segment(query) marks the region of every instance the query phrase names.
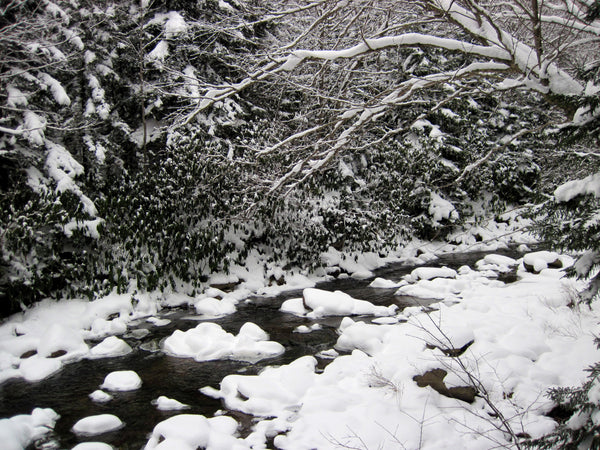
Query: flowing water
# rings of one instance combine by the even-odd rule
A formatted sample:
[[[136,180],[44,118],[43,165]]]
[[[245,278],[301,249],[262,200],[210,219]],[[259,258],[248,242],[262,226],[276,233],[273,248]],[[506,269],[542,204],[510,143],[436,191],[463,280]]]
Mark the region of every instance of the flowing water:
[[[309,320],[280,312],[279,308],[284,300],[301,296],[301,291],[289,291],[276,297],[268,298],[252,298],[247,302],[240,302],[237,313],[211,321],[220,324],[226,331],[236,334],[245,322],[254,322],[268,333],[271,339],[284,345],[286,352],[278,357],[264,360],[254,364],[244,362],[225,360],[202,362],[165,355],[160,350],[160,341],[178,329],[184,331],[196,326],[199,320],[189,311],[181,309],[163,311],[162,317],[170,319],[171,323],[162,327],[156,327],[142,321],[132,324],[124,338],[135,351],[123,357],[84,360],[66,365],[60,372],[40,382],[30,383],[20,380],[10,380],[0,385],[0,418],[29,413],[36,407],[52,408],[61,416],[50,439],[62,448],[71,448],[82,441],[100,441],[109,443],[119,449],[142,449],[154,426],[163,420],[182,411],[159,411],[151,402],[162,394],[191,406],[183,412],[211,417],[219,410],[224,410],[221,402],[200,393],[199,389],[205,386],[218,387],[221,380],[228,374],[255,374],[266,366],[286,364],[304,355],[314,355],[320,351],[332,348],[337,339],[337,330],[341,317],[325,318],[318,321],[323,328],[306,334],[292,332],[298,325],[311,324]],[[400,308],[424,303],[419,299],[395,296],[394,289],[376,289],[367,287],[372,280],[359,280],[346,278],[320,283],[318,287],[325,290],[341,290],[356,298],[366,300],[379,305],[397,304]],[[105,404],[95,403],[87,396],[99,387],[108,373],[117,370],[135,370],[144,382],[137,391],[114,393],[114,399]],[[82,417],[104,413],[115,414],[127,425],[120,430],[89,438],[77,437],[70,429]],[[446,255],[427,265],[457,267],[463,265],[472,265],[487,253],[479,252]],[[397,281],[415,267],[393,264],[376,271],[377,276]],[[242,422],[243,432],[249,429],[252,419],[236,412],[224,411]],[[512,251],[498,251],[513,257],[518,256]],[[144,332],[134,331],[145,328],[151,332],[144,336]],[[320,368],[328,362],[323,359]],[[511,281],[510,276],[504,281]]]

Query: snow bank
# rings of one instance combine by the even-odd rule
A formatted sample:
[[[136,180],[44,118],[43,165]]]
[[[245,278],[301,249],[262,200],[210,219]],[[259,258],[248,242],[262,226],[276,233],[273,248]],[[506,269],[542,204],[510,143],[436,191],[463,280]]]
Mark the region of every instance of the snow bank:
[[[64,364],[88,357],[101,357],[122,355],[130,350],[125,342],[113,336],[90,349],[85,341],[89,339],[99,339],[116,334],[124,334],[127,330],[127,322],[156,313],[159,306],[156,298],[149,295],[137,295],[134,302],[131,295],[112,295],[90,302],[86,300],[66,300],[59,302],[44,300],[23,313],[15,315],[0,325],[0,382],[13,377],[20,377],[30,381],[39,381],[59,371]]]
[[[45,409],[37,408],[32,411],[31,415],[19,415],[4,419],[0,419],[0,442],[3,450],[21,450],[27,447],[35,441],[41,438],[53,430],[56,423],[60,416],[51,409],[47,408]]]
[[[198,361],[205,361],[219,359],[231,359],[255,362],[265,358],[275,357],[283,353],[285,349],[281,344],[268,340],[268,335],[258,326],[249,322],[245,323],[240,329],[238,335],[234,335],[225,331],[216,323],[205,322],[185,332],[177,330],[163,342],[163,350],[168,354],[181,357],[191,357]]]
[[[308,288],[303,291],[303,298],[290,299],[284,302],[281,307],[281,311],[313,318],[328,316],[353,315],[367,315],[386,316],[395,314],[397,307],[395,304],[388,307],[382,306],[377,306],[367,301],[355,299],[348,295],[340,291],[331,292],[313,288]]]
[[[207,418],[201,415],[177,415],[159,423],[154,429],[146,445],[144,450],[159,449],[193,450],[198,448],[217,449],[246,449],[250,447],[244,441],[235,437],[238,424],[233,418],[225,416]]]
[[[468,373],[476,377],[484,386],[492,403],[501,411],[516,433],[526,433],[535,438],[552,430],[557,423],[544,415],[554,407],[544,394],[550,386],[576,386],[586,379],[585,369],[598,358],[593,338],[599,331],[598,308],[575,310],[567,306],[570,300],[567,291],[577,286],[576,281],[563,279],[561,270],[545,270],[539,275],[527,273],[518,281],[508,285],[487,278],[485,273],[463,267],[451,278],[418,279],[414,285],[435,282],[453,286],[456,302],[449,306],[442,302],[426,313],[417,308],[405,312],[406,322],[394,324],[369,324],[344,318],[340,326],[336,350],[350,353],[336,358],[319,374],[316,369],[316,358],[306,356],[284,366],[267,368],[258,375],[229,375],[223,379],[218,390],[206,386],[201,392],[223,400],[226,406],[261,418],[246,441],[259,444],[275,434],[275,446],[283,449],[347,447],[374,448],[454,448],[477,449],[512,445],[501,430],[502,424],[482,398],[474,397],[472,403],[445,396],[430,387],[419,387],[413,379],[434,369],[443,369],[448,372],[442,380],[446,390],[468,385]],[[483,260],[501,270],[516,262],[496,255]]]
[[[102,415],[97,415],[86,417],[76,422],[72,429],[75,434],[87,436],[94,436],[112,431],[114,431],[124,427],[124,423],[117,417],[111,414],[100,414]]]
[[[111,391],[128,391],[135,390],[141,387],[142,381],[135,371],[128,370],[123,371],[117,371],[109,373],[105,378],[103,384],[99,387]]]

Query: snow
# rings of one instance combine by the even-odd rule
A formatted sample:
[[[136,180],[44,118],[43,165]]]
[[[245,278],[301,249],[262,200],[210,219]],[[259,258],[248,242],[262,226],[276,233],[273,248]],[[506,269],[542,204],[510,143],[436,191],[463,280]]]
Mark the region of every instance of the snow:
[[[573,261],[571,257],[564,257],[555,252],[545,251],[540,251],[538,252],[529,253],[523,256],[523,263],[533,268],[536,273],[548,268],[549,265],[556,263],[560,266],[558,268],[572,265]]]
[[[218,3],[218,7],[223,10],[231,12],[235,12],[235,9],[227,2],[223,0],[219,0]]]
[[[84,195],[80,188],[75,182],[75,178],[83,174],[84,170],[82,165],[74,159],[72,155],[61,145],[45,139],[45,143],[47,148],[46,169],[48,173],[56,182],[56,191],[61,193],[68,191],[72,192],[79,197],[83,206],[83,210],[90,216],[95,217],[97,213],[96,207],[90,199]]]
[[[234,313],[237,309],[235,305],[236,301],[227,297],[220,300],[212,297],[208,297],[200,300],[194,304],[197,313],[208,317],[215,318]]]
[[[0,419],[0,440],[3,450],[21,450],[26,448],[36,440],[51,432],[60,416],[50,408],[45,409],[35,408],[30,415],[19,415],[4,419]]]
[[[41,73],[39,76],[40,81],[42,82],[42,86],[49,87],[54,98],[57,103],[62,106],[68,106],[72,103],[70,99],[60,82],[49,75],[45,73]]]
[[[569,181],[558,187],[554,192],[554,197],[556,202],[567,202],[580,195],[592,194],[596,197],[600,196],[600,173],[595,173],[583,179]]]
[[[234,436],[237,429],[237,423],[232,417],[220,416],[209,418],[199,415],[184,414],[174,416],[159,423],[155,427],[144,449],[149,450],[154,449],[193,450],[198,448],[215,449],[234,449],[250,448],[242,441]]]
[[[99,387],[111,391],[130,391],[139,389],[142,385],[142,381],[135,371],[128,370],[118,371],[109,373],[105,378],[103,384]]]
[[[168,14],[168,18],[164,26],[165,35],[167,39],[171,39],[176,37],[180,34],[186,32],[187,28],[187,25],[184,19],[178,12],[174,11],[170,11]]]
[[[42,117],[31,111],[26,111],[24,114],[24,125],[23,134],[28,140],[32,144],[36,146],[42,146],[45,140],[44,137],[44,133],[46,126],[46,120]]]
[[[276,435],[274,445],[282,449],[331,448],[333,444],[366,448],[456,448],[479,449],[511,445],[502,431],[493,431],[496,425],[502,426],[482,398],[476,398],[472,404],[443,396],[430,388],[419,388],[412,378],[434,368],[444,368],[449,372],[443,382],[449,387],[465,385],[466,369],[483,383],[492,402],[505,416],[516,433],[526,433],[535,438],[552,430],[557,424],[545,415],[553,406],[544,394],[549,387],[578,385],[586,379],[585,368],[595,361],[597,354],[592,337],[600,330],[597,319],[598,307],[593,304],[593,310],[568,308],[568,291],[578,283],[564,278],[560,269],[546,269],[539,275],[523,272],[519,281],[508,285],[486,278],[490,268],[479,272],[464,266],[450,278],[413,277],[413,284],[438,283],[440,288],[451,286],[456,301],[451,304],[438,303],[434,310],[426,312],[417,307],[405,310],[406,323],[366,323],[345,317],[340,324],[336,351],[348,353],[339,357],[333,352],[318,354],[335,358],[320,374],[316,369],[316,360],[308,355],[286,365],[266,368],[258,375],[229,375],[222,380],[219,389],[204,387],[202,393],[224,400],[227,407],[261,418],[246,442],[264,442],[267,436]],[[480,260],[498,272],[516,265],[516,260],[499,255],[491,255]],[[460,357],[461,364],[440,350],[468,347]],[[555,254],[533,254],[532,258],[548,260]],[[593,402],[600,398],[598,387],[591,395]],[[565,264],[573,259],[558,255]]]
[[[429,207],[428,213],[433,216],[433,221],[438,223],[443,220],[455,220],[459,217],[458,213],[453,205],[448,201],[444,199],[436,193],[432,192]]]
[[[165,396],[161,396],[156,399],[152,401],[152,404],[156,406],[158,410],[164,411],[175,410],[189,409],[190,406],[182,403],[174,399],[169,398]]]
[[[28,102],[27,97],[24,93],[17,88],[10,85],[6,87],[8,95],[7,104],[10,108],[15,108],[23,106],[27,106]]]
[[[115,336],[109,336],[100,343],[90,349],[90,358],[95,358],[112,357],[125,355],[131,353],[132,351],[131,347],[124,341]]]
[[[151,61],[159,62],[163,62],[165,58],[169,55],[169,49],[167,41],[161,40],[157,44],[151,52],[146,57]]]
[[[101,415],[88,416],[76,422],[72,429],[75,434],[87,436],[93,436],[120,429],[124,426],[123,422],[116,416],[111,414],[99,414]]]
[[[413,270],[410,275],[407,279],[416,280],[430,280],[434,278],[456,278],[457,272],[453,269],[446,267],[420,267]]]
[[[387,316],[395,314],[397,307],[395,304],[388,307],[382,306],[377,306],[367,301],[355,299],[345,293],[340,291],[330,292],[313,288],[308,288],[303,290],[303,298],[290,299],[284,302],[281,307],[281,311],[303,316],[305,315],[310,318],[317,318],[327,316],[354,315],[366,315]]]
[[[400,283],[378,277],[377,276],[369,285],[369,287],[376,288],[389,289],[396,288],[400,287]]]
[[[89,398],[93,401],[99,403],[105,403],[113,399],[113,396],[101,390],[96,390],[89,395]]]
[[[220,325],[209,322],[204,322],[187,331],[176,330],[172,335],[164,340],[163,349],[166,353],[175,356],[193,358],[198,361],[205,361],[219,359],[231,359],[255,362],[265,358],[275,357],[283,353],[285,349],[281,344],[268,340],[268,335],[258,326],[249,322],[245,323],[240,329],[237,335],[226,332]]]
[[[480,271],[489,270],[500,272],[509,272],[517,263],[516,259],[501,255],[494,254],[490,255],[487,255],[482,259],[476,262],[476,269]]]
[[[78,444],[71,450],[114,450],[114,448],[110,445],[105,443],[99,442],[85,442]]]

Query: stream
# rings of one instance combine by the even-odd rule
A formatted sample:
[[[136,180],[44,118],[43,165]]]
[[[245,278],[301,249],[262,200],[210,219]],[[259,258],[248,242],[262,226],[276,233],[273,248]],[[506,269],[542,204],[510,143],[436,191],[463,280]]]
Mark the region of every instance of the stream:
[[[309,325],[314,321],[280,312],[280,305],[287,299],[302,296],[302,290],[284,292],[274,298],[252,297],[246,302],[240,302],[236,313],[209,321],[217,323],[227,331],[236,334],[245,322],[254,322],[269,334],[270,339],[282,344],[286,351],[278,357],[262,360],[256,363],[226,360],[202,362],[165,355],[159,348],[160,341],[173,333],[177,329],[184,331],[194,327],[200,322],[194,311],[183,308],[162,310],[158,316],[172,320],[167,326],[157,327],[142,320],[132,323],[123,339],[135,350],[126,356],[100,359],[86,359],[66,365],[61,371],[40,382],[32,383],[19,379],[9,380],[0,385],[0,418],[11,417],[18,414],[30,414],[35,407],[51,408],[61,416],[45,447],[40,442],[36,448],[71,448],[81,442],[100,441],[108,443],[119,449],[143,449],[154,426],[169,417],[180,413],[201,414],[211,418],[219,409],[240,421],[242,434],[247,434],[252,423],[251,418],[224,408],[220,401],[203,395],[198,390],[205,386],[219,387],[220,381],[228,374],[256,374],[266,366],[287,364],[304,355],[311,355],[332,348],[338,337],[336,330],[342,317],[327,317],[317,321],[323,328],[305,334],[292,332],[298,325]],[[319,283],[317,287],[328,291],[341,290],[355,298],[386,306],[396,303],[401,311],[405,307],[424,304],[422,299],[394,296],[395,289],[375,289],[368,286],[373,279],[361,280],[346,278]],[[104,404],[93,402],[88,396],[99,387],[108,373],[116,370],[135,370],[143,381],[142,387],[136,391],[115,393],[112,400]],[[70,429],[82,417],[104,413],[114,414],[127,424],[123,429],[93,437],[76,436]],[[502,254],[513,257],[520,256],[513,250],[499,250],[494,252],[459,253],[445,255],[425,265],[438,267],[445,266],[457,268],[465,264],[473,267],[475,262],[490,253]],[[375,271],[375,276],[397,281],[415,268],[398,263],[387,266]],[[191,406],[185,411],[159,411],[151,402],[162,394]],[[329,361],[319,359],[319,368],[323,368]],[[133,331],[146,328],[149,333],[142,337],[145,332]],[[510,274],[503,281],[513,281]]]

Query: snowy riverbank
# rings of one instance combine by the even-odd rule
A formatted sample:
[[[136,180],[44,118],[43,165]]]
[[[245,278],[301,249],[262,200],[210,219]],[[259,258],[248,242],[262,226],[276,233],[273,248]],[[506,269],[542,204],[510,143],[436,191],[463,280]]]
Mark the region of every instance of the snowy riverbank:
[[[196,386],[205,394],[222,400],[227,409],[245,412],[257,418],[251,434],[242,438],[237,435],[237,423],[230,417],[208,418],[198,415],[176,415],[157,425],[146,448],[264,448],[268,442],[289,449],[350,447],[367,448],[491,448],[498,445],[511,446],[510,435],[536,437],[553,429],[555,422],[548,416],[553,406],[544,395],[549,387],[579,385],[586,377],[584,369],[598,358],[592,337],[598,334],[598,308],[569,308],[577,282],[564,278],[563,267],[573,263],[570,257],[547,253],[533,253],[519,260],[492,253],[469,268],[417,268],[400,280],[375,279],[371,286],[423,298],[428,307],[410,307],[401,311],[356,300],[344,294],[305,289],[303,298],[286,301],[281,310],[304,317],[308,323],[294,331],[308,333],[321,329],[316,320],[329,315],[345,316],[338,329],[339,336],[334,348],[252,375],[227,375],[218,387]],[[164,306],[187,305],[206,321],[188,332],[176,331],[164,341],[162,350],[172,355],[202,361],[215,358],[257,360],[279,354],[284,348],[254,324],[244,325],[235,336],[209,320],[230,313],[254,291],[270,294],[289,288],[309,288],[336,268],[343,276],[365,277],[376,267],[395,259],[417,264],[432,260],[434,252],[492,249],[469,238],[461,245],[453,246],[416,243],[391,257],[372,255],[344,259],[333,250],[324,256],[329,266],[320,277],[297,273],[276,273],[289,283],[282,286],[266,286],[276,269],[237,268],[228,280],[240,282],[230,294],[213,287],[200,296],[144,294],[111,295],[90,303],[80,300],[48,301],[6,320],[0,327],[0,380],[18,376],[35,383],[60,370],[65,364],[85,358],[103,358],[127,354],[132,351],[123,339],[135,323],[145,322],[148,327],[163,327],[169,320],[159,316]],[[0,420],[0,435],[20,449],[52,428],[57,417],[50,410],[35,410],[32,415]],[[128,426],[114,415],[87,416],[72,432],[85,431],[101,440],[106,431]],[[508,285],[498,281],[496,277],[517,267],[517,281]],[[92,401],[110,405],[112,394],[99,390],[90,395]],[[188,407],[165,397],[156,403],[165,409],[180,409]],[[105,382],[101,389],[119,392],[121,376],[118,372],[116,385]],[[334,360],[322,371],[317,369],[316,356]],[[511,239],[507,236],[493,244],[500,249]],[[191,423],[198,431],[183,433]],[[134,393],[144,381],[136,378]]]

